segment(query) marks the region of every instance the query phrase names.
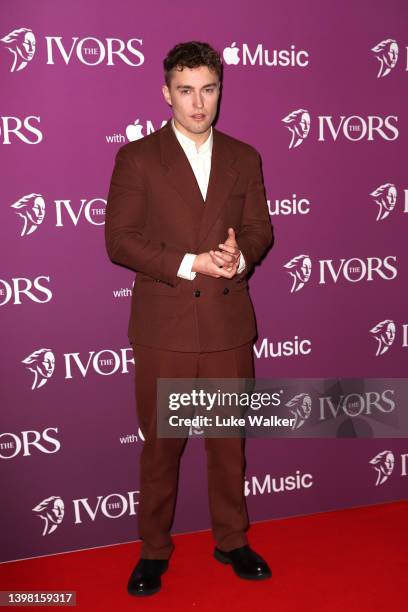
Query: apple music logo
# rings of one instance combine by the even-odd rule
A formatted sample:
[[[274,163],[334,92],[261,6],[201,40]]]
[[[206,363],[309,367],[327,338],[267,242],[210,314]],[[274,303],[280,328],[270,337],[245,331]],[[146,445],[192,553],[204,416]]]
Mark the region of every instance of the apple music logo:
[[[235,65],[239,64],[240,60],[239,55],[239,48],[236,47],[236,43],[234,42],[233,42],[230,47],[226,47],[223,51],[223,58],[225,62],[229,65]]]
[[[144,126],[139,123],[139,119],[136,119],[133,124],[129,124],[126,128],[126,136],[129,141],[134,141],[143,138],[143,127]]]
[[[155,126],[151,120],[146,120],[143,124],[138,117],[133,122],[127,125],[125,129],[125,133],[119,132],[104,136],[108,144],[117,143],[125,143],[138,140],[154,132],[162,127],[167,123],[167,119],[162,120],[161,125],[155,127]]]
[[[255,48],[250,48],[247,43],[243,43],[241,48],[236,46],[236,42],[232,42],[229,47],[225,47],[222,54],[224,60],[227,65],[237,65],[241,63],[244,65],[255,65],[273,67],[306,67],[309,63],[309,55],[307,51],[303,50],[296,50],[295,45],[291,44],[290,49],[273,50],[265,49],[261,43],[257,44]]]

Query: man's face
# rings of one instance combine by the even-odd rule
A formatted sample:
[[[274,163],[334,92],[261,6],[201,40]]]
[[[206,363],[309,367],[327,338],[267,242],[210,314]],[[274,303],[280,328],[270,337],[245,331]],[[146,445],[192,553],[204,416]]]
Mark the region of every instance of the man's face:
[[[202,66],[195,68],[183,68],[182,72],[176,69],[172,71],[170,86],[164,85],[162,90],[166,102],[172,106],[173,115],[178,128],[187,135],[192,134],[196,135],[205,133],[210,127],[215,118],[219,97],[220,85],[218,75],[206,66]]]

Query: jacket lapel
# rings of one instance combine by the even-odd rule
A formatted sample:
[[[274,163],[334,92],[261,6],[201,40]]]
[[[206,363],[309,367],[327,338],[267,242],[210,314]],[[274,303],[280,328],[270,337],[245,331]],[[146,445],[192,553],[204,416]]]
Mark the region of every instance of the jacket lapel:
[[[233,151],[224,135],[213,127],[213,144],[211,162],[211,169],[205,203],[189,161],[175,135],[170,120],[162,128],[160,137],[161,157],[165,178],[179,194],[187,207],[194,216],[198,233],[197,249],[205,239],[220,213],[225,202],[238,176],[238,172],[232,167],[235,156]]]
[[[238,177],[238,172],[233,167],[233,162],[235,158],[234,152],[228,144],[227,138],[221,133],[213,127],[213,145],[211,163],[211,168],[206,200],[204,206],[204,213],[201,220],[197,246],[200,246],[207,236],[211,228],[220,214],[223,207]],[[213,248],[218,248],[215,244]]]
[[[192,208],[196,208],[202,214],[204,202],[197,182],[189,161],[175,135],[171,123],[170,119],[162,129],[160,136],[161,156],[162,164],[164,168],[164,174],[165,178],[179,194],[190,211],[195,212]]]

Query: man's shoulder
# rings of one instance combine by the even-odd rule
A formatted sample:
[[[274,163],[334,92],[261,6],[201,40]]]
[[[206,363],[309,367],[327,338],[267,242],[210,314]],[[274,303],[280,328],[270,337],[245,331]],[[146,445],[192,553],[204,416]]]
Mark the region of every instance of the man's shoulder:
[[[126,159],[142,160],[147,157],[148,158],[156,154],[160,149],[160,134],[165,125],[158,130],[147,135],[137,140],[126,143],[119,148],[116,155]]]
[[[244,141],[238,139],[220,130],[216,129],[219,135],[223,140],[234,152],[238,154],[241,159],[242,156],[245,160],[249,158],[251,159],[260,157],[260,155],[256,148],[250,144]]]

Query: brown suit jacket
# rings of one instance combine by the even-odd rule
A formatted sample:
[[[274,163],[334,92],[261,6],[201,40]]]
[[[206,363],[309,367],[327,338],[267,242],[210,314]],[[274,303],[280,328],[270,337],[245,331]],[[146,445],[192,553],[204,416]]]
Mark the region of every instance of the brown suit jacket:
[[[272,243],[273,237],[262,178],[259,155],[254,148],[213,128],[213,145],[210,176],[205,204],[189,162],[173,130],[170,119],[161,129],[139,140],[122,146],[117,153],[107,201],[105,232],[107,252],[112,261],[126,266],[138,272],[134,284],[128,333],[131,343],[177,351],[201,352],[226,350],[243,344],[255,338],[257,331],[253,307],[248,291],[246,276]],[[247,264],[243,272],[231,279],[215,278],[199,274],[191,281],[180,278],[176,274],[186,252],[199,253],[218,248],[218,244],[226,240],[228,226],[235,229],[238,244]]]

